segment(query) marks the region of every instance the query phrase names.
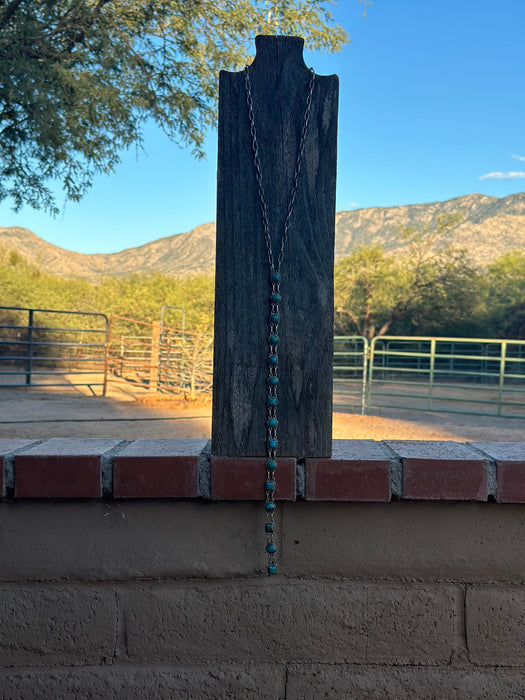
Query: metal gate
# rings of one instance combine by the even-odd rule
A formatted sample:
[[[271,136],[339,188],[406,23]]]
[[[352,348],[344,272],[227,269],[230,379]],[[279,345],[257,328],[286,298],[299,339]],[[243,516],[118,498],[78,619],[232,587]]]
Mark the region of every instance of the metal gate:
[[[124,317],[112,316],[110,322],[106,363],[106,383],[117,378],[148,390],[159,390],[177,394],[183,394],[193,399],[197,395],[211,394],[212,379],[213,338],[210,334],[190,332],[184,330],[169,328],[158,322],[148,323]]]
[[[371,342],[366,404],[368,408],[389,408],[495,416],[511,418],[525,418],[525,341],[511,340],[432,337],[406,337],[385,336],[376,338]]]
[[[335,336],[334,341],[333,391],[334,408],[345,409],[349,408],[364,415],[366,410],[367,370],[368,365],[369,347],[367,339],[361,336]]]
[[[68,387],[86,386],[96,396],[95,387],[100,387],[100,393],[104,392],[104,371],[108,332],[108,320],[105,314],[35,308],[0,306],[0,387]]]
[[[105,396],[108,381],[118,378],[146,388],[190,395],[211,393],[213,342],[212,335],[164,327],[161,322],[147,323],[123,317],[112,317],[111,322],[101,313],[0,306],[0,387],[88,387],[94,396],[96,387]],[[380,336],[369,344],[363,336],[337,336],[334,340],[334,408],[363,414],[378,409],[402,409],[525,419],[525,341],[513,340],[425,337]]]

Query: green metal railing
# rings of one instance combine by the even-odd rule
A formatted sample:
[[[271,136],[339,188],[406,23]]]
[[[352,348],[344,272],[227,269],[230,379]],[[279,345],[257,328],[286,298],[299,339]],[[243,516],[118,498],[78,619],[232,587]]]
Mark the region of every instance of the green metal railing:
[[[381,336],[369,343],[363,336],[336,336],[334,340],[334,408],[363,414],[380,409],[401,409],[525,419],[525,341],[476,338]],[[137,382],[153,387],[190,387],[191,391],[210,392],[212,339],[163,328],[159,323],[151,324],[114,317],[111,321],[112,333],[104,314],[15,307],[0,307],[0,386],[88,386],[93,393],[97,385],[105,392],[109,372],[121,374],[124,366],[137,377]],[[145,338],[131,337],[134,327],[129,324],[140,324],[140,328],[147,328]],[[125,321],[121,333],[117,333],[114,324]]]
[[[366,403],[367,408],[390,408],[496,416],[512,418],[525,418],[525,341],[475,338],[407,337],[385,336],[373,339],[370,350]]]
[[[359,410],[362,415],[366,413],[367,373],[369,350],[369,345],[367,339],[361,336],[335,336],[334,341],[334,364],[333,369],[334,407],[348,407]]]
[[[103,314],[99,313],[20,307],[0,306],[0,387],[38,387],[87,386],[94,395],[94,387],[105,388],[104,371],[109,319]]]

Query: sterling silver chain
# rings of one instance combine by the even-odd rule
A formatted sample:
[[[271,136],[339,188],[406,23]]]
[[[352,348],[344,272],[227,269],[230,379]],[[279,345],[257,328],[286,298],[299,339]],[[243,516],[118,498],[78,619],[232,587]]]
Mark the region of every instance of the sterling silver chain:
[[[267,364],[268,368],[267,387],[268,385],[266,420],[266,466],[265,499],[266,520],[265,524],[266,542],[266,551],[268,555],[268,575],[277,573],[274,517],[275,513],[276,480],[278,437],[278,426],[277,413],[278,399],[277,390],[279,382],[278,373],[278,349],[279,343],[278,328],[280,320],[280,305],[281,301],[280,282],[280,271],[284,256],[298,185],[299,176],[308,129],[314,85],[315,74],[312,68],[307,97],[304,120],[295,165],[294,177],[285,220],[281,242],[276,264],[274,259],[262,173],[254,114],[251,86],[248,65],[244,70],[247,102],[255,172],[270,274],[270,304]]]
[[[311,75],[309,85],[302,131],[296,159],[295,169],[291,193],[289,198],[281,243],[276,266],[275,265],[264,189],[254,113],[250,79],[248,65],[244,71],[247,103],[253,154],[264,233],[269,265],[271,272],[279,272],[283,259],[288,236],[297,191],[299,176],[309,123],[315,76],[314,70],[310,68]]]

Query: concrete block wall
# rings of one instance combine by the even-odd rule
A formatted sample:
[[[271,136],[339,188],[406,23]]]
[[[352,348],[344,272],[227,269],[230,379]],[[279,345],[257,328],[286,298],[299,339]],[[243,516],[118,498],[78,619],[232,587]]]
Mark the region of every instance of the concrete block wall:
[[[264,459],[212,457],[206,440],[53,439],[46,441],[0,439],[0,699],[66,698],[432,698],[525,698],[525,443],[492,443],[335,441],[332,459],[279,460],[278,575],[268,578],[264,572]]]

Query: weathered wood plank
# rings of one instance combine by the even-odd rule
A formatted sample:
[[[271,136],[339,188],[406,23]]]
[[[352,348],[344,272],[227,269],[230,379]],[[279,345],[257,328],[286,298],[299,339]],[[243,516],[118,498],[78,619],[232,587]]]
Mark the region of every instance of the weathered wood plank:
[[[232,456],[262,456],[266,454],[266,414],[269,295],[269,270],[253,160],[243,73],[220,72],[218,156],[216,278],[212,454]],[[308,131],[293,217],[281,272],[281,309],[279,363],[279,454],[298,457],[330,455],[332,437],[333,265],[334,243],[338,78],[316,76]],[[303,124],[310,74],[302,59],[302,38],[261,36],[256,38],[256,58],[249,69],[264,185],[275,259],[279,251]]]

